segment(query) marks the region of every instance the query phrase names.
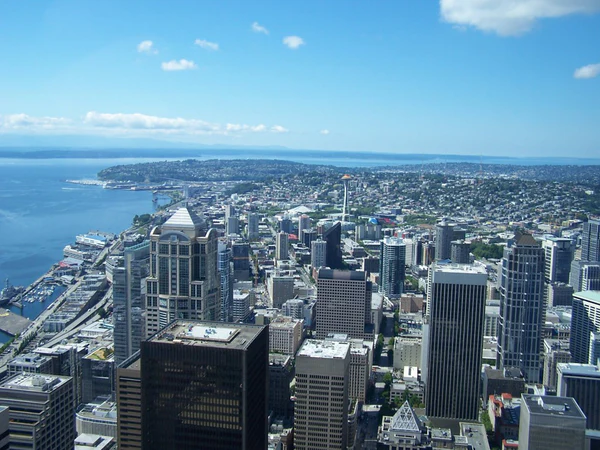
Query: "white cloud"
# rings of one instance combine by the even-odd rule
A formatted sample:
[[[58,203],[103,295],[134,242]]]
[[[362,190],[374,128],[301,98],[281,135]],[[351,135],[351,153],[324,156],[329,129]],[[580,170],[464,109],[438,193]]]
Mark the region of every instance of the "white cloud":
[[[592,64],[581,67],[575,70],[574,74],[574,78],[579,79],[585,79],[594,78],[600,74],[600,63],[596,64]]]
[[[275,125],[271,127],[270,131],[274,133],[285,133],[289,131],[289,130],[282,126],[278,125]]]
[[[177,60],[172,60],[168,62],[164,62],[161,64],[162,70],[167,71],[175,71],[188,70],[197,68],[196,64],[192,61],[184,59]]]
[[[42,117],[38,117],[30,116],[21,112],[20,114],[13,114],[4,116],[0,116],[0,129],[8,130],[29,129],[35,129],[50,130],[65,127],[71,123],[70,119],[59,117],[50,117],[46,116]]]
[[[153,47],[153,42],[150,40],[146,40],[137,45],[137,51],[141,53],[156,54],[159,52]]]
[[[328,129],[324,129],[320,131],[321,136],[322,135],[326,135],[330,134],[330,131]]]
[[[220,49],[218,43],[211,42],[206,40],[198,39],[196,39],[194,43],[196,45],[204,49],[212,51],[216,51]]]
[[[301,46],[306,44],[304,41],[301,37],[297,36],[288,36],[283,39],[283,44],[290,48],[291,49],[297,49]]]
[[[268,35],[269,33],[268,29],[261,25],[257,22],[253,22],[251,26],[252,31],[256,32],[257,33],[262,33]]]
[[[548,18],[556,18],[572,14],[590,14],[600,11],[600,1],[596,0],[440,0],[440,12],[443,20],[456,25],[471,26],[483,31],[496,33],[502,36],[516,36],[524,34],[532,29],[537,20]]]

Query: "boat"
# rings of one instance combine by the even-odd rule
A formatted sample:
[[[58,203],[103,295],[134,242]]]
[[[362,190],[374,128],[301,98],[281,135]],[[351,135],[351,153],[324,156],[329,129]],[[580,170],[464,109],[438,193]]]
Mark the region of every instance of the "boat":
[[[16,296],[24,291],[24,287],[20,286],[14,287],[16,286],[11,285],[9,280],[7,277],[5,281],[5,286],[0,293],[0,305],[6,304],[12,299]]]

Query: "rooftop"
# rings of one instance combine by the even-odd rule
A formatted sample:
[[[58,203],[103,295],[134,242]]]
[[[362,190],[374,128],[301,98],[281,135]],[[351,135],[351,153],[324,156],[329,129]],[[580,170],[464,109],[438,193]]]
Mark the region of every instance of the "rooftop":
[[[564,374],[574,375],[595,377],[600,378],[600,366],[596,365],[589,364],[569,363],[558,363],[556,369]]]
[[[331,341],[327,340],[323,341],[319,340],[307,339],[297,353],[297,357],[301,356],[317,358],[338,359],[345,359],[350,349],[350,343],[348,342]]]
[[[217,322],[185,320],[177,320],[161,331],[150,338],[148,341],[173,344],[229,348],[246,349],[255,338],[265,327],[263,326]]]
[[[204,222],[202,218],[197,215],[194,211],[187,207],[180,208],[164,223],[163,228],[167,229],[171,228],[175,228],[177,229],[181,228],[193,230],[201,226]]]
[[[522,395],[523,403],[524,403],[529,410],[531,415],[540,415],[564,417],[577,418],[587,419],[581,410],[579,406],[572,397],[559,397],[551,396],[529,395]]]
[[[589,301],[600,304],[600,291],[584,291],[580,292],[577,292],[572,295],[577,298],[585,301]]]
[[[444,263],[436,262],[434,269],[436,272],[453,273],[468,273],[483,274],[487,275],[485,268],[479,265],[463,264],[448,263]]]
[[[0,384],[0,388],[6,389],[23,390],[37,392],[49,392],[69,381],[72,378],[63,376],[32,374],[25,373],[21,374],[18,374],[5,380],[5,381]]]

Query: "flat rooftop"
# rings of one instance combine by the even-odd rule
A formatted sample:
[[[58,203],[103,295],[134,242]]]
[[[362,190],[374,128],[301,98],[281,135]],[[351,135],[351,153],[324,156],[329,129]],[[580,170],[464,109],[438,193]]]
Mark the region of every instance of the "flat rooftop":
[[[594,377],[600,378],[600,367],[597,365],[588,364],[572,363],[559,363],[556,367],[560,366],[560,371],[564,374],[585,376]]]
[[[303,343],[296,356],[300,356],[317,358],[338,359],[345,359],[350,349],[350,343],[348,342],[331,341],[325,340],[325,341],[309,339]]]
[[[572,296],[585,301],[589,301],[600,304],[600,291],[590,291],[575,292]]]
[[[437,262],[433,269],[435,272],[454,273],[464,273],[487,274],[487,273],[484,267],[477,265],[465,264],[447,263],[443,263]]]
[[[68,377],[40,374],[34,374],[24,373],[22,374],[18,374],[5,380],[5,381],[0,384],[0,388],[4,389],[33,391],[36,392],[48,392],[68,382],[72,378]]]
[[[148,339],[149,342],[155,342],[166,343],[175,345],[179,344],[227,348],[246,349],[255,338],[266,327],[263,326],[217,322],[186,320],[177,320],[155,335]]]
[[[540,415],[575,418],[582,418],[585,422],[586,418],[576,402],[572,397],[558,397],[550,396],[528,395],[522,395],[523,402],[529,410],[531,415]]]

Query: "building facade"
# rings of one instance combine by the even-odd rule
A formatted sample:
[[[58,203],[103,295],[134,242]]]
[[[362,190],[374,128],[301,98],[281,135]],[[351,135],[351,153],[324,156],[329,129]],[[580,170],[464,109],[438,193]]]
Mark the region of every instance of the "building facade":
[[[217,256],[218,243],[216,229],[207,230],[204,220],[186,206],[177,210],[163,225],[152,230],[150,236],[150,273],[147,279],[146,312],[146,327],[148,336],[157,332],[175,319],[219,320],[220,314],[220,278],[218,273]]]
[[[446,260],[451,258],[451,243],[454,239],[454,226],[450,224],[444,219],[436,225],[435,244],[435,260]]]
[[[326,260],[327,242],[320,239],[317,239],[311,243],[311,266],[316,269],[326,266]]]
[[[600,332],[600,291],[584,291],[573,294],[570,345],[570,349],[573,362],[587,364],[597,362],[590,360],[591,339],[591,333],[595,333]]]
[[[587,418],[587,429],[600,430],[600,367],[599,363],[593,364],[559,363],[557,367],[558,380],[557,381],[557,396],[569,397],[573,397]]]
[[[289,246],[288,234],[284,232],[279,232],[276,237],[276,260],[287,260],[289,257],[288,245]]]
[[[402,295],[404,288],[406,261],[406,246],[401,238],[393,237],[386,237],[381,241],[380,250],[379,291],[389,298],[394,299],[398,298]]]
[[[500,293],[501,297],[498,333],[498,345],[497,364],[498,368],[513,367],[520,367],[528,382],[537,382],[541,381],[540,372],[540,355],[542,348],[542,339],[545,309],[544,304],[544,251],[531,235],[517,233],[513,244],[505,249],[501,262],[500,285]]]

